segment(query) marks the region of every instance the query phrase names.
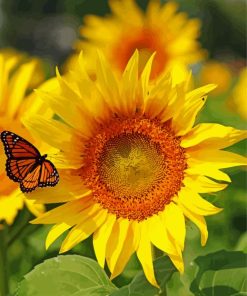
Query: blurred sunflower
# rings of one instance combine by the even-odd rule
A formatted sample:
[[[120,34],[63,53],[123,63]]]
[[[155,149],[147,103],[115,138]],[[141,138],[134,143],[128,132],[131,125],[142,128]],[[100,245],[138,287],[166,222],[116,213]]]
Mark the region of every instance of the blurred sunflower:
[[[221,210],[202,198],[199,193],[216,192],[225,188],[230,180],[229,176],[219,169],[247,164],[247,160],[241,156],[221,149],[247,137],[247,132],[216,124],[199,124],[193,127],[196,116],[205,103],[207,94],[216,87],[212,84],[187,92],[188,80],[175,86],[169,75],[163,74],[156,80],[150,80],[153,56],[149,60],[140,76],[138,52],[134,53],[120,79],[100,53],[97,59],[97,80],[95,81],[88,76],[84,59],[81,54],[76,68],[65,77],[57,76],[60,86],[60,94],[49,92],[40,92],[40,96],[48,102],[54,111],[64,121],[48,120],[40,116],[33,117],[26,122],[27,126],[49,144],[62,150],[62,156],[68,167],[59,170],[61,181],[55,188],[39,189],[29,196],[38,201],[53,203],[66,201],[66,203],[38,217],[32,223],[55,224],[48,234],[46,244],[47,248],[66,230],[71,229],[62,244],[60,252],[66,252],[92,234],[95,253],[99,263],[103,268],[106,259],[112,278],[120,274],[133,253],[136,252],[149,282],[157,286],[153,268],[152,245],[167,253],[180,273],[184,270],[182,255],[186,231],[185,224],[185,217],[194,222],[201,230],[201,244],[205,245],[208,235],[207,228],[204,216],[216,214]]]
[[[186,13],[177,13],[177,5],[174,1],[161,5],[159,1],[151,0],[145,13],[138,7],[134,0],[111,0],[109,4],[113,14],[104,18],[92,15],[84,17],[85,25],[81,27],[80,33],[83,40],[77,42],[75,46],[78,51],[82,49],[87,53],[88,67],[94,67],[95,63],[95,51],[97,48],[101,49],[107,58],[116,68],[122,72],[125,68],[128,61],[137,48],[140,54],[139,63],[140,73],[153,52],[156,52],[151,75],[151,79],[157,76],[163,71],[166,71],[176,67],[176,72],[180,72],[181,77],[184,77],[187,65],[197,62],[202,59],[206,52],[201,49],[197,39],[199,35],[200,23],[199,19],[188,19]],[[75,59],[71,57],[70,61],[72,64]]]
[[[33,139],[22,123],[22,119],[26,114],[30,115],[34,110],[42,112],[49,109],[44,108],[44,103],[39,99],[37,97],[34,103],[34,94],[27,95],[31,90],[31,86],[35,85],[42,80],[42,76],[38,74],[41,68],[40,63],[37,59],[27,59],[23,54],[9,50],[0,51],[0,133],[4,130],[10,130],[33,142]],[[45,210],[43,205],[34,205],[32,200],[27,200],[21,192],[17,183],[15,183],[8,178],[6,174],[5,167],[6,158],[2,143],[0,146],[0,178],[1,182],[0,191],[0,221],[5,220],[8,224],[12,224],[17,213],[23,207],[24,203],[34,215],[38,215]],[[37,79],[37,76],[39,76],[39,82]],[[36,69],[38,73],[36,77]]]
[[[237,83],[233,90],[231,97],[232,97],[231,100],[234,106],[234,108],[238,113],[244,120],[247,120],[247,101],[246,103],[247,97],[247,91],[246,87],[247,83],[247,68],[243,68],[240,73],[238,82]]]
[[[213,83],[217,84],[217,88],[213,91],[214,95],[219,95],[224,93],[230,88],[231,84],[232,77],[232,73],[229,66],[227,64],[216,61],[210,60],[212,61],[209,61],[203,65],[202,70],[200,74],[200,82],[203,84]]]

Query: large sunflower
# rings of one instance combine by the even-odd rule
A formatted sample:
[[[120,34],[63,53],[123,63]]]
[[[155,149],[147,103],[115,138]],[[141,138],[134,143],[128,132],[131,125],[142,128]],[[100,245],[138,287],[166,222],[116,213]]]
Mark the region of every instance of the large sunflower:
[[[247,164],[245,157],[221,149],[233,144],[247,136],[247,132],[216,124],[205,123],[194,126],[196,116],[205,103],[207,94],[216,86],[209,85],[187,92],[188,81],[174,86],[169,76],[164,74],[157,80],[150,81],[153,56],[147,63],[141,75],[138,74],[138,51],[129,62],[121,78],[114,74],[105,58],[100,53],[97,62],[97,80],[93,81],[87,74],[84,60],[82,54],[75,70],[65,77],[57,76],[60,86],[60,95],[49,92],[41,92],[40,96],[44,98],[63,121],[48,120],[36,115],[26,123],[29,128],[50,144],[61,150],[63,169],[59,169],[61,181],[55,188],[39,189],[29,196],[38,201],[53,203],[67,202],[35,219],[32,223],[55,224],[48,234],[46,244],[47,248],[64,232],[70,229],[61,247],[60,252],[66,252],[92,234],[95,253],[99,263],[103,267],[106,259],[112,278],[120,274],[133,253],[136,252],[147,278],[153,285],[157,285],[153,270],[152,245],[167,253],[180,272],[184,269],[182,255],[185,237],[185,217],[193,221],[201,230],[201,244],[205,245],[208,235],[204,216],[216,214],[221,210],[202,198],[199,194],[204,193],[216,192],[225,188],[230,180],[229,176],[219,169]]]
[[[82,39],[75,44],[78,50],[84,49],[88,56],[88,66],[94,65],[95,57],[95,50],[98,48],[102,50],[107,58],[115,67],[121,71],[125,69],[128,61],[137,48],[140,54],[139,62],[141,71],[153,52],[156,52],[151,75],[152,78],[163,72],[175,67],[183,74],[187,65],[197,62],[202,58],[205,53],[201,50],[200,45],[197,39],[199,35],[200,23],[199,19],[188,19],[186,13],[178,13],[176,3],[170,2],[161,5],[159,1],[151,0],[148,5],[145,13],[138,7],[134,0],[110,0],[109,4],[112,11],[112,15],[105,17],[100,17],[91,15],[84,17],[85,24],[81,27],[80,32]]]
[[[22,123],[24,116],[37,112],[46,112],[48,109],[40,99],[35,98],[33,94],[26,95],[31,92],[31,86],[40,82],[42,77],[39,75],[39,81],[35,74],[37,69],[40,69],[40,65],[37,59],[30,59],[19,53],[9,50],[4,50],[0,52],[0,133],[4,130],[10,130],[33,142],[33,139]],[[0,221],[5,220],[8,224],[12,224],[17,213],[23,206],[25,202],[30,211],[36,216],[45,210],[44,209],[43,205],[34,205],[32,200],[27,200],[20,190],[18,184],[12,181],[7,177],[5,169],[6,156],[5,155],[2,143],[0,143]]]

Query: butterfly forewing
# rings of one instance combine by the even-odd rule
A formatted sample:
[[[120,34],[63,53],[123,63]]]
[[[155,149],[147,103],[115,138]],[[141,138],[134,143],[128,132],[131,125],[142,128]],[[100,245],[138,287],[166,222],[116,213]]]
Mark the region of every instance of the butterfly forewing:
[[[30,143],[21,137],[13,133],[8,131],[5,131],[1,133],[1,137],[2,141],[4,144],[5,152],[8,158],[20,159],[35,158],[39,158],[40,154],[38,150]]]

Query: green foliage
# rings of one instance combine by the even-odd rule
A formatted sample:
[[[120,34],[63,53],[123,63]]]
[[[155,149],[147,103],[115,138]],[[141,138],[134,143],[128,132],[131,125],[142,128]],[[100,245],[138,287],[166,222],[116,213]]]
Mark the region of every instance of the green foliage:
[[[203,256],[198,257],[195,261],[198,266],[199,266],[199,270],[194,280],[191,285],[191,291],[197,296],[205,296],[222,295],[226,296],[235,295],[242,295],[238,293],[247,292],[246,277],[247,268],[246,270],[247,255],[242,252],[226,251],[222,250],[220,251]]]
[[[16,295],[21,296],[29,296],[33,295],[38,296],[50,295],[69,296],[73,295],[78,296],[108,295],[116,289],[117,289],[110,281],[105,273],[94,260],[84,257],[76,255],[68,255],[64,256],[60,256],[47,260],[43,263],[35,267],[33,271],[26,275],[24,279],[20,284]]]
[[[167,283],[173,274],[176,270],[168,256],[163,256],[154,261],[154,266],[156,278],[158,283],[160,287],[160,290],[149,283],[144,275],[143,271],[139,272],[133,279],[130,284],[123,287],[117,291],[113,292],[110,296],[143,296],[162,295],[166,295],[166,287]]]

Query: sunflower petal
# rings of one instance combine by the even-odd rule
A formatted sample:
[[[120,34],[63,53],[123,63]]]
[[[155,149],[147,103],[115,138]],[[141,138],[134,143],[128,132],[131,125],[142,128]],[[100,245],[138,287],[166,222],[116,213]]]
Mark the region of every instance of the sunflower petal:
[[[167,230],[179,246],[179,247],[182,251],[184,248],[184,244],[186,231],[185,226],[185,221],[183,213],[181,209],[175,204],[171,202],[170,204],[166,205],[164,212],[165,222],[165,223]]]
[[[155,215],[148,219],[147,227],[148,229],[148,235],[152,244],[164,252],[176,255],[177,253],[176,247],[168,237],[166,230],[165,223],[165,221],[163,224],[162,217],[160,217],[161,214],[158,216]]]
[[[221,209],[216,207],[212,205],[212,204],[200,197],[201,196],[192,190],[186,187],[182,188],[178,194],[178,198],[181,203],[182,203],[184,207],[193,212],[199,215],[203,215],[204,216],[209,215],[213,215],[218,213],[223,210]]]
[[[80,213],[85,216],[85,215],[89,215],[93,210],[98,210],[98,206],[97,208],[92,202],[91,196],[69,202],[65,204],[47,212],[35,219],[30,222],[33,224],[46,224],[61,223],[65,222],[66,224],[66,218],[67,216],[70,222],[71,217],[68,217],[68,213],[70,213],[70,216],[76,216],[76,214]]]
[[[189,210],[185,207],[184,208],[183,204],[178,201],[179,206],[182,208],[184,215],[194,223],[199,229],[201,233],[201,244],[203,247],[206,243],[208,238],[208,234],[207,225],[204,217],[200,215],[196,214]]]
[[[195,159],[198,162],[196,163],[201,162],[205,164],[208,163],[213,167],[217,169],[226,168],[237,166],[247,165],[247,158],[246,158],[242,156],[231,152],[219,150],[207,149],[199,149],[201,150],[191,151],[187,152],[189,156],[188,160],[187,160],[189,167],[193,167],[193,163]]]
[[[204,124],[199,124],[192,129],[189,133],[182,138],[181,145],[183,148],[193,147],[193,149],[203,148],[207,147],[207,149],[221,149],[230,146],[239,141],[243,139],[247,138],[247,131],[239,130],[231,127],[227,127],[219,124],[203,123]]]
[[[94,232],[93,239],[93,243],[96,257],[100,266],[103,268],[104,268],[106,252],[106,248],[108,240],[112,231],[113,226],[116,220],[116,219],[115,215],[109,214],[108,215],[106,219],[106,220],[100,228]]]
[[[73,226],[65,223],[61,223],[53,226],[49,232],[46,239],[46,250],[48,249],[53,242],[67,230]]]
[[[119,218],[121,219],[116,220],[114,225],[112,229],[112,232],[108,240],[108,241],[106,249],[106,258],[109,269],[113,274],[113,272],[116,264],[121,252],[123,248],[124,242],[126,240],[129,227],[129,220]]]
[[[184,185],[189,188],[199,193],[207,193],[220,191],[225,189],[228,185],[229,184],[219,183],[215,182],[206,177],[202,176],[194,175],[188,175],[184,178],[183,183]]]
[[[107,216],[107,211],[103,210],[99,210],[99,211],[87,217],[87,219],[83,219],[83,221],[72,228],[63,242],[61,247],[59,253],[63,253],[71,249],[76,245],[87,238],[96,230],[103,224]]]
[[[206,100],[205,97],[208,93],[209,92],[213,90],[216,86],[212,84],[210,84],[203,87],[194,90],[190,92],[186,95],[184,105],[183,107],[178,109],[173,118],[173,126],[177,136],[182,136],[186,134],[191,129],[194,124],[197,115],[205,103]]]
[[[157,287],[159,287],[155,278],[153,263],[152,250],[151,243],[149,239],[146,234],[147,234],[148,230],[145,221],[141,223],[140,224],[140,241],[139,246],[137,250],[137,256],[141,263],[146,277],[151,284]]]
[[[127,235],[127,239],[125,239],[123,246],[123,247],[116,263],[113,271],[111,275],[111,279],[115,278],[116,277],[121,273],[132,255],[135,251],[136,241],[135,234],[136,236],[136,228],[137,228],[136,224],[132,223],[131,223],[128,230]]]
[[[33,72],[35,68],[36,64],[36,61],[32,61],[22,65],[18,68],[10,82],[9,88],[11,89],[10,95],[8,101],[9,108],[7,109],[8,115],[9,117],[13,118],[18,110],[21,102],[25,96],[26,92],[27,89],[32,78]]]

